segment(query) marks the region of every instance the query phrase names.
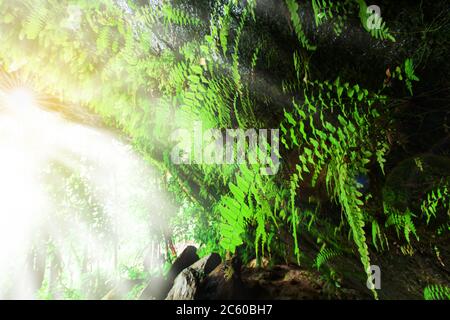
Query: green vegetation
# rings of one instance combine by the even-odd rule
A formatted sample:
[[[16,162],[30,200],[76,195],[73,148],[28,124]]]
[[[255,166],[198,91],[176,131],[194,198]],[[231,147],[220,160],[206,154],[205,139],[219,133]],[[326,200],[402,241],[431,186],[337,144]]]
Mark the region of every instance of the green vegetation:
[[[436,260],[448,265],[448,247],[440,247],[450,230],[449,191],[450,172],[448,52],[450,45],[450,14],[444,1],[438,1],[426,8],[424,4],[405,6],[380,1],[381,17],[371,14],[364,0],[328,1],[282,1],[195,0],[147,1],[79,0],[75,1],[35,0],[12,1],[2,0],[0,4],[2,15],[0,19],[0,62],[6,73],[13,74],[42,94],[57,98],[63,106],[80,105],[101,116],[106,124],[123,132],[146,161],[160,171],[161,185],[172,194],[174,206],[180,208],[170,219],[170,241],[190,240],[199,244],[202,254],[218,252],[224,257],[239,255],[244,261],[268,259],[273,264],[289,262],[320,270],[328,279],[336,279],[338,261],[357,257],[363,286],[371,264],[377,264],[378,256],[397,247],[404,256],[414,255],[423,243],[436,249]],[[262,175],[261,164],[173,164],[170,153],[177,142],[170,137],[179,128],[191,129],[196,121],[201,121],[204,129],[254,129],[272,128],[280,130],[280,169],[276,175]],[[424,299],[449,299],[448,287],[433,284],[421,283]],[[273,145],[268,145],[257,153],[271,152]],[[79,292],[67,292],[71,298],[78,298]],[[134,270],[133,277],[147,277]],[[170,243],[161,234],[160,243]]]

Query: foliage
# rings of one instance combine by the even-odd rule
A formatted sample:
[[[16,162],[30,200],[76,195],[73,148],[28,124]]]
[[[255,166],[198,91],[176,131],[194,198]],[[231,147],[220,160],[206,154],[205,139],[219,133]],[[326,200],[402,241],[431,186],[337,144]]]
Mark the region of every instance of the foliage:
[[[359,15],[361,22],[363,26],[374,38],[383,40],[386,39],[395,42],[395,39],[389,31],[389,28],[388,28],[380,15],[369,12],[366,2],[363,0],[358,0],[359,10]]]
[[[433,285],[429,285],[425,288],[423,292],[424,298],[426,300],[450,300],[450,289],[448,286],[438,285],[439,284],[435,284]]]
[[[257,257],[264,254],[264,250],[266,246],[270,249],[270,242],[273,235],[266,230],[266,224],[270,221],[276,225],[279,205],[281,198],[279,191],[270,179],[259,174],[261,168],[257,166],[249,168],[244,164],[240,166],[240,174],[236,176],[236,185],[231,181],[229,185],[231,194],[223,197],[218,205],[218,209],[223,220],[220,230],[222,238],[220,244],[227,251],[234,252],[239,245],[243,244],[242,237],[249,225],[255,227],[255,234],[254,245]],[[283,215],[283,211],[279,214]]]
[[[286,0],[286,4],[290,13],[293,26],[294,29],[299,41],[302,45],[305,48],[309,50],[315,50],[316,48],[315,46],[310,44],[309,40],[307,39],[302,27],[300,17],[298,13],[299,9],[299,7],[298,3],[294,0]]]
[[[374,95],[370,95],[367,89],[362,89],[357,85],[351,86],[347,83],[341,84],[339,78],[332,83],[328,82],[313,82],[304,93],[304,104],[302,108],[293,101],[295,116],[285,110],[286,123],[281,125],[282,130],[285,135],[282,139],[287,149],[300,148],[301,152],[296,167],[296,171],[290,179],[303,181],[308,174],[308,182],[313,187],[317,184],[318,178],[322,176],[328,192],[342,207],[352,232],[353,239],[357,245],[361,260],[366,270],[369,268],[370,263],[364,228],[365,222],[362,206],[363,206],[361,186],[355,179],[358,175],[367,173],[366,165],[373,161],[373,155],[381,153],[377,148],[383,144],[383,140],[372,142],[366,138],[372,135],[370,131],[370,121],[374,122],[379,117],[379,113],[374,107],[375,102],[382,103],[385,97]],[[294,207],[296,188],[291,188],[291,202]],[[364,105],[366,109],[360,108]]]
[[[338,256],[342,254],[338,251],[330,248],[322,247],[317,256],[315,260],[315,265],[317,268],[318,269],[325,263],[329,261],[333,258]]]
[[[303,258],[301,236],[307,232],[323,242],[312,263],[318,268],[344,252],[358,255],[364,272],[371,264],[370,250],[389,250],[390,230],[412,247],[412,235],[419,242],[418,215],[420,209],[428,221],[437,214],[438,207],[448,208],[448,187],[441,185],[428,193],[420,206],[398,207],[375,190],[383,187],[383,177],[392,167],[390,152],[400,153],[391,138],[397,126],[394,103],[406,98],[391,83],[391,79],[403,81],[412,96],[412,83],[419,81],[419,70],[413,61],[411,51],[401,56],[383,84],[384,60],[379,62],[381,67],[363,64],[374,70],[371,75],[334,66],[340,77],[332,77],[315,57],[327,51],[325,41],[320,41],[321,30],[331,24],[333,35],[329,38],[345,40],[345,28],[366,32],[369,43],[362,51],[378,46],[393,50],[394,37],[383,18],[370,15],[364,0],[344,1],[312,0],[306,4],[296,0],[285,0],[273,30],[268,28],[263,5],[257,1],[207,1],[196,7],[184,1],[166,1],[141,4],[137,1],[127,1],[125,8],[110,0],[91,1],[81,0],[73,2],[82,12],[80,24],[72,28],[63,28],[68,8],[63,2],[52,0],[26,0],[19,3],[0,2],[1,11],[9,13],[0,18],[0,34],[4,40],[0,52],[0,60],[6,71],[36,76],[40,81],[33,84],[35,89],[58,98],[69,105],[80,104],[99,114],[109,126],[118,128],[129,137],[136,149],[167,178],[163,185],[174,194],[174,207],[179,207],[172,224],[174,238],[195,241],[200,244],[203,255],[211,251],[234,254],[242,247],[246,256],[285,258],[292,253],[287,249],[292,243],[293,253],[299,264]],[[200,120],[204,129],[280,128],[282,167],[276,176],[261,175],[261,164],[227,164],[215,165],[198,162],[176,165],[170,159],[170,152],[175,143],[170,138],[175,129],[192,127]],[[363,183],[380,170],[379,184]],[[379,28],[371,28],[368,24],[371,18],[378,18]],[[356,19],[358,26],[350,24]],[[397,197],[401,191],[393,191]]]
[[[418,236],[412,219],[413,215],[408,208],[404,213],[400,213],[396,211],[388,213],[388,217],[386,221],[386,227],[394,226],[398,237],[399,237],[400,232],[403,232],[404,236],[408,243],[410,242],[410,234],[412,233],[419,241]]]
[[[421,208],[422,212],[427,218],[427,223],[429,223],[432,218],[436,218],[437,213],[440,208],[444,209],[448,211],[450,203],[450,195],[448,179],[443,179],[435,188],[428,192],[426,196],[423,200],[421,204]]]

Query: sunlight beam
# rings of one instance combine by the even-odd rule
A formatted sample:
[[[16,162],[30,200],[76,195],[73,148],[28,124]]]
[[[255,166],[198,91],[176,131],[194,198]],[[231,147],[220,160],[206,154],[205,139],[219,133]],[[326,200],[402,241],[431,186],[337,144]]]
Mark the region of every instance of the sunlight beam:
[[[158,190],[157,174],[138,156],[130,145],[109,131],[69,121],[59,114],[41,108],[36,95],[25,87],[18,87],[12,90],[0,91],[0,194],[2,198],[0,204],[0,299],[11,298],[21,299],[38,298],[57,287],[44,287],[49,275],[48,270],[57,257],[61,268],[59,284],[70,278],[71,288],[79,290],[83,285],[87,274],[104,279],[116,281],[124,266],[132,266],[144,259],[143,255],[152,234],[167,210],[173,211],[166,195]],[[34,268],[38,257],[46,257],[43,268]],[[59,293],[52,291],[53,298],[60,298]],[[36,292],[36,282],[43,289]]]
[[[4,104],[7,108],[22,111],[28,110],[31,108],[37,108],[37,102],[34,93],[29,89],[22,87],[18,87],[20,88],[15,88],[9,92],[3,93]]]

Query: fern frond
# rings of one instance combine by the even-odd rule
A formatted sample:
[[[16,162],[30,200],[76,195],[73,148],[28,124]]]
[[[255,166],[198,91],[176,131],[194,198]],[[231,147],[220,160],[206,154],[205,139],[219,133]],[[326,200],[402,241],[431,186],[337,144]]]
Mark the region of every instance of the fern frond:
[[[334,30],[337,35],[341,33],[345,22],[346,22],[349,11],[353,6],[353,1],[340,1],[338,2],[330,0],[311,0],[311,2],[314,14],[316,26],[320,26],[324,22],[328,20],[334,20]]]
[[[450,300],[450,287],[442,285],[437,284],[433,284],[425,287],[423,293],[425,301],[426,300]]]
[[[375,13],[370,13],[367,5],[364,0],[357,0],[359,7],[359,16],[364,29],[370,33],[372,37],[382,40],[387,40],[395,42],[395,38],[393,36],[389,31],[389,29],[386,25],[381,16]]]
[[[388,216],[385,225],[387,227],[394,226],[398,236],[400,237],[400,232],[402,232],[404,236],[408,243],[410,243],[410,235],[411,233],[415,236],[418,241],[419,239],[414,223],[412,219],[413,215],[411,211],[408,208],[403,214],[397,210],[393,208],[388,208],[385,212]]]
[[[25,38],[32,40],[37,38],[40,33],[44,28],[47,22],[47,19],[49,15],[49,11],[43,3],[38,4],[40,5],[33,6],[25,20],[22,33],[27,37]]]
[[[407,88],[411,95],[413,95],[412,86],[412,81],[418,81],[420,80],[416,75],[414,72],[414,67],[413,60],[409,58],[405,60],[404,65],[404,69],[406,77],[405,81],[406,85]]]
[[[166,3],[162,6],[161,10],[163,18],[166,24],[176,24],[182,26],[187,26],[189,25],[194,26],[198,26],[201,24],[201,20],[189,14],[184,10],[176,8],[173,6]]]
[[[431,218],[436,218],[437,213],[439,209],[450,210],[450,192],[449,183],[446,179],[442,179],[436,187],[427,193],[425,199],[422,201],[421,206],[422,213],[426,216],[427,220],[427,224],[430,222]]]
[[[307,38],[304,32],[303,27],[301,23],[300,17],[298,13],[299,8],[298,3],[294,0],[285,0],[290,15],[294,30],[301,45],[308,50],[315,50],[316,46],[312,45]]]
[[[105,52],[111,45],[112,41],[111,40],[111,36],[112,34],[111,29],[109,26],[105,26],[100,29],[97,39],[97,50],[101,53]]]
[[[342,255],[342,252],[338,250],[331,248],[327,248],[323,246],[317,255],[314,262],[315,267],[318,269],[324,264],[327,263],[332,259],[341,255]]]

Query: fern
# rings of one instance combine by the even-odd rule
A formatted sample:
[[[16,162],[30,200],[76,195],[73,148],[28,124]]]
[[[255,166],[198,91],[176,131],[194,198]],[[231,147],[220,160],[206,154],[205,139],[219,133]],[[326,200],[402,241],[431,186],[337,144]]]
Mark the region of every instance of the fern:
[[[450,300],[450,287],[442,285],[434,284],[433,285],[429,285],[425,287],[423,293],[425,301],[426,300]]]
[[[412,58],[408,58],[404,61],[403,65],[398,66],[394,69],[390,75],[393,79],[397,79],[404,82],[407,89],[411,96],[412,95],[413,95],[412,85],[413,81],[418,81],[420,80],[416,74],[415,73],[415,69],[414,64]]]
[[[224,10],[224,14],[223,16],[219,18],[220,29],[219,33],[220,43],[222,48],[222,52],[224,56],[226,56],[228,49],[227,45],[228,43],[229,27],[230,29],[231,18],[229,14],[230,7],[229,6],[225,6],[223,10]]]
[[[449,233],[450,231],[450,222],[446,222],[448,223],[445,223],[439,226],[436,230],[437,235],[441,236],[446,233]]]
[[[299,262],[300,256],[300,249],[298,245],[297,233],[297,229],[299,222],[299,215],[298,210],[295,206],[295,201],[296,191],[299,185],[298,186],[299,181],[299,177],[296,173],[291,176],[290,187],[290,201],[291,207],[290,209],[291,213],[290,217],[289,217],[292,229],[292,233],[294,238],[294,252],[296,256],[298,262]]]
[[[419,78],[415,75],[414,70],[413,60],[411,59],[406,59],[404,63],[404,67],[406,78],[405,80],[406,86],[411,95],[413,95],[412,86],[412,81],[419,81]]]
[[[25,20],[22,32],[25,37],[31,40],[36,39],[45,26],[49,15],[49,11],[43,1],[39,3],[35,4],[30,3],[28,6],[30,11],[28,15]]]
[[[363,0],[357,0],[359,7],[359,16],[362,24],[365,29],[370,33],[372,37],[382,40],[389,40],[395,43],[395,39],[389,31],[389,29],[386,25],[382,18],[378,14],[374,14],[370,15],[368,9],[366,2]],[[368,23],[375,19],[374,24],[375,22],[376,26],[370,26]]]
[[[400,237],[400,232],[402,232],[404,236],[408,243],[410,243],[410,235],[411,233],[415,236],[418,241],[419,239],[415,226],[412,219],[413,215],[411,211],[408,209],[403,213],[401,213],[397,210],[391,208],[385,211],[388,215],[385,225],[386,227],[393,226],[397,232],[397,236]]]
[[[411,236],[418,238],[414,214],[386,207],[386,224],[376,219],[369,202],[372,195],[363,189],[357,178],[368,173],[377,163],[383,174],[390,145],[383,124],[386,119],[386,97],[338,78],[333,81],[315,80],[316,69],[308,64],[314,60],[310,53],[317,48],[307,36],[298,1],[285,0],[294,38],[300,47],[286,53],[292,60],[286,66],[286,77],[271,87],[282,88],[283,107],[273,108],[280,99],[268,90],[254,90],[252,80],[261,78],[258,71],[269,72],[279,64],[280,54],[271,42],[258,34],[260,25],[255,16],[255,1],[242,2],[234,0],[216,6],[208,20],[209,28],[199,28],[203,23],[191,9],[166,2],[159,4],[148,3],[126,13],[112,0],[80,1],[86,22],[79,32],[60,30],[58,18],[66,12],[66,6],[57,1],[26,0],[26,6],[3,1],[0,8],[13,12],[1,23],[5,41],[1,58],[4,63],[25,57],[28,62],[23,68],[30,73],[37,74],[46,92],[63,92],[62,99],[91,108],[105,119],[109,125],[119,128],[152,165],[173,176],[170,188],[176,192],[180,202],[188,202],[191,206],[189,214],[201,216],[197,220],[209,230],[198,233],[201,242],[211,248],[221,247],[223,251],[235,252],[238,246],[246,246],[246,256],[256,251],[257,258],[278,250],[281,256],[291,254],[280,243],[280,229],[289,232],[297,261],[300,262],[301,250],[299,235],[305,226],[308,233],[324,240],[331,247],[323,247],[314,261],[318,269],[342,251],[358,254],[365,271],[370,264],[368,245],[370,241],[378,251],[388,247],[386,228],[395,228],[398,236],[407,240],[401,248],[406,255],[413,252]],[[188,126],[200,119],[207,128],[258,128],[279,126],[282,132],[281,140],[287,155],[281,177],[261,176],[259,166],[231,165],[215,166],[199,164],[174,166],[168,158],[167,135],[179,125]],[[331,22],[338,34],[342,29],[344,20],[359,7],[362,24],[367,27],[367,6],[363,0],[351,1],[311,0],[316,26]],[[429,191],[421,203],[422,212],[429,222],[443,209],[448,209],[448,190],[441,185]],[[327,221],[326,217],[320,216],[322,199],[309,191],[321,191],[323,185],[325,196],[337,203],[343,216],[338,223]],[[412,59],[407,59],[394,74],[405,81],[408,90],[412,95],[412,82],[418,81]],[[379,30],[367,30],[377,39],[395,40],[383,21]],[[11,18],[23,17],[23,25],[12,28]],[[17,38],[29,38],[32,45],[23,46]],[[439,225],[438,232],[448,232],[448,223]],[[282,75],[270,79],[277,81]]]
[[[338,250],[330,248],[325,248],[327,247],[323,246],[317,255],[314,262],[315,267],[318,269],[324,264],[327,263],[332,259],[341,255],[342,255],[342,252]]]
[[[198,26],[201,24],[201,20],[185,12],[184,10],[176,8],[166,3],[162,5],[161,11],[165,24],[174,24],[182,26]]]
[[[322,1],[318,0],[312,0],[311,2],[314,13],[315,20],[316,26],[318,26],[324,21],[333,16],[331,9],[333,7],[333,3],[331,2]]]
[[[254,165],[248,166],[242,163],[239,167],[239,171],[236,175],[235,180],[229,183],[229,187],[230,193],[222,197],[218,207],[218,211],[221,217],[221,225],[220,232],[221,236],[220,245],[226,250],[233,253],[239,245],[243,244],[244,231],[248,228],[254,228],[255,232],[253,242],[257,258],[264,256],[266,248],[269,248],[270,241],[273,237],[267,227],[269,222],[276,226],[278,223],[277,212],[281,212],[280,201],[283,191],[276,186],[270,176],[264,176],[259,174],[261,169],[260,165]]]
[[[97,50],[98,48],[100,54],[104,53],[111,45],[111,31],[109,26],[104,26],[106,27],[101,28],[97,38]]]
[[[385,244],[387,248],[388,246],[388,240],[386,236],[382,231],[380,226],[377,221],[374,218],[372,221],[372,243],[377,250],[380,250],[380,247],[378,247],[378,243],[381,247],[381,251],[385,249]]]
[[[334,30],[337,35],[341,33],[344,25],[346,21],[352,6],[351,1],[343,1],[337,2],[329,0],[311,0],[311,2],[314,14],[316,26],[320,26],[325,21],[334,19]]]
[[[297,0],[285,0],[290,15],[294,30],[301,45],[308,50],[315,50],[316,46],[312,45],[307,38],[303,30],[299,14],[298,13],[299,7],[296,1]]]
[[[450,210],[450,194],[448,181],[446,179],[442,179],[438,185],[434,189],[427,193],[426,198],[422,201],[421,206],[422,213],[426,216],[427,220],[427,224],[430,222],[431,218],[436,218],[437,213],[440,208],[446,210]]]
[[[357,85],[351,86],[347,83],[342,84],[338,78],[333,82],[312,82],[309,88],[304,90],[304,103],[302,107],[293,101],[294,113],[284,111],[285,120],[280,127],[283,133],[281,141],[288,149],[300,149],[299,161],[296,167],[297,171],[291,178],[291,194],[295,195],[296,191],[292,185],[292,181],[303,181],[308,175],[311,185],[315,186],[320,175],[324,175],[327,188],[329,193],[341,206],[365,270],[369,268],[370,262],[364,227],[366,220],[362,210],[363,202],[363,196],[356,181],[356,176],[364,171],[365,166],[370,162],[374,154],[380,153],[380,149],[385,147],[385,143],[382,139],[374,146],[365,138],[370,134],[368,121],[374,121],[379,115],[375,112],[371,112],[370,107],[376,100],[382,101],[383,97],[369,94],[368,90],[361,88]],[[365,106],[370,117],[364,116],[361,112],[361,105]],[[291,198],[291,206],[294,206],[294,198]],[[355,153],[357,147],[360,151]],[[347,99],[344,105],[343,100]]]

